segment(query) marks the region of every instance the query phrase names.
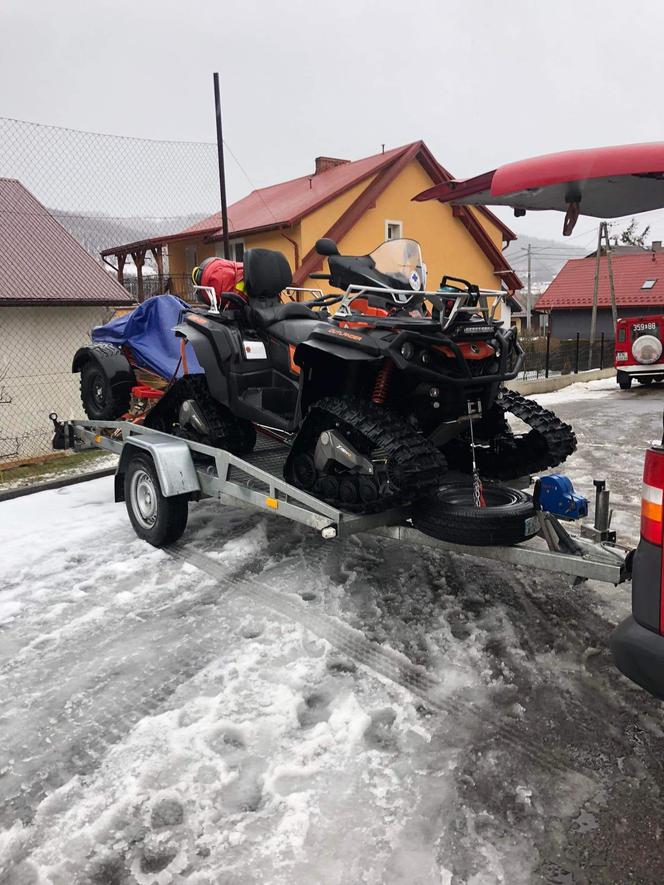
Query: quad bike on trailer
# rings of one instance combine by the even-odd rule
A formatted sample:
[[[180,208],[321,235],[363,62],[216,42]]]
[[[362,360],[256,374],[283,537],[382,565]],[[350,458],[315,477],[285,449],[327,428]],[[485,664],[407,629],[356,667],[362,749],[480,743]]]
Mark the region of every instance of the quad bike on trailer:
[[[192,350],[201,369],[163,380],[160,391],[137,379],[129,348],[93,345],[79,351],[73,365],[82,372],[83,405],[89,417],[119,418],[132,416],[149,427],[245,454],[256,444],[256,430],[279,439],[290,447],[284,471],[287,481],[344,510],[363,513],[380,511],[439,494],[438,506],[472,504],[472,485],[458,477],[476,467],[485,479],[510,479],[560,464],[576,447],[573,430],[546,410],[501,386],[517,375],[524,357],[514,329],[505,329],[488,308],[478,288],[465,280],[445,276],[438,291],[425,291],[426,273],[417,242],[392,239],[365,256],[342,256],[333,241],[324,239],[317,242],[317,251],[329,261],[329,284],[344,294],[323,295],[303,303],[281,301],[281,294],[292,282],[289,264],[281,253],[256,248],[245,252],[242,286],[223,292],[218,280],[219,259],[210,259],[194,272],[195,281],[207,295],[210,309],[184,309],[173,333]],[[527,497],[497,486],[486,492],[493,508],[530,508]],[[531,427],[525,434],[514,434],[505,418],[510,412]],[[106,397],[112,413],[99,414],[98,396]],[[449,482],[448,466],[454,468],[454,482]],[[96,386],[84,382],[94,373]]]

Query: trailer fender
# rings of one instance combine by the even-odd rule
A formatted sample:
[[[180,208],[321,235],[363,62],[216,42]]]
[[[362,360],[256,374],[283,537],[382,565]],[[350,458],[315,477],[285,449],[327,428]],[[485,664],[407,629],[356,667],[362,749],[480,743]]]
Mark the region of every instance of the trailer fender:
[[[189,447],[185,441],[164,434],[150,433],[132,437],[124,443],[115,477],[115,502],[125,501],[124,486],[124,477],[131,459],[139,452],[149,454],[155,467],[163,497],[170,497],[186,494],[192,495],[201,492],[200,485]]]

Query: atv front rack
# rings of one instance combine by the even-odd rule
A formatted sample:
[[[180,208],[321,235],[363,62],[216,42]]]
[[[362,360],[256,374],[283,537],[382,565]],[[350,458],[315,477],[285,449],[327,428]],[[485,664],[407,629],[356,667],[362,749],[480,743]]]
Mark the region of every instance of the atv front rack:
[[[57,416],[51,416],[56,427],[55,448],[100,448],[121,456],[115,478],[115,501],[124,500],[124,474],[130,457],[140,452],[152,458],[163,494],[167,497],[186,494],[193,500],[211,498],[244,505],[271,512],[318,531],[324,539],[342,538],[359,533],[366,533],[452,552],[468,554],[509,564],[561,573],[579,579],[592,579],[618,585],[630,577],[631,552],[604,540],[593,540],[569,534],[553,514],[538,509],[539,533],[529,541],[515,546],[466,546],[433,538],[413,528],[409,520],[409,508],[404,507],[366,515],[345,512],[286,482],[281,474],[289,449],[280,441],[261,436],[253,453],[241,458],[226,451],[160,432],[126,421],[57,421]]]

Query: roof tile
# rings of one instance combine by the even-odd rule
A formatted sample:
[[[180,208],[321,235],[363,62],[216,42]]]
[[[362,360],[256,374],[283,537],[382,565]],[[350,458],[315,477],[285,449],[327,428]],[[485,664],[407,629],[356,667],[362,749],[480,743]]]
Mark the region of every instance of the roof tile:
[[[14,179],[0,178],[0,304],[101,304],[114,305],[132,303],[132,296],[105,271],[20,182]]]
[[[643,250],[635,254],[617,254],[612,256],[612,264],[617,307],[638,306],[664,306],[664,252],[655,252]],[[595,257],[568,260],[556,277],[536,303],[535,308],[539,310],[550,309],[579,309],[592,307],[595,275]],[[598,307],[610,307],[610,294],[607,259],[603,257],[600,262],[600,272],[598,298]],[[651,289],[642,289],[644,282],[650,279],[658,280]]]

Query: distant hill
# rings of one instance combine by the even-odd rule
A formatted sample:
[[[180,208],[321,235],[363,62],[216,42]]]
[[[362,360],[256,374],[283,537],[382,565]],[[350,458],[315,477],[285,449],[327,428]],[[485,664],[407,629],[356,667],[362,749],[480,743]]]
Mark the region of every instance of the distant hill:
[[[110,247],[127,244],[152,237],[176,233],[208,216],[210,213],[199,213],[166,218],[165,219],[140,217],[117,218],[89,213],[77,213],[56,209],[49,209],[51,213],[69,232],[97,261],[101,261],[100,252]]]
[[[541,288],[541,284],[550,282],[557,274],[568,259],[585,257],[588,253],[587,249],[558,241],[520,235],[517,241],[511,243],[505,251],[504,255],[517,272],[525,287],[527,276],[527,251],[529,243],[531,247],[531,276],[533,287]]]

